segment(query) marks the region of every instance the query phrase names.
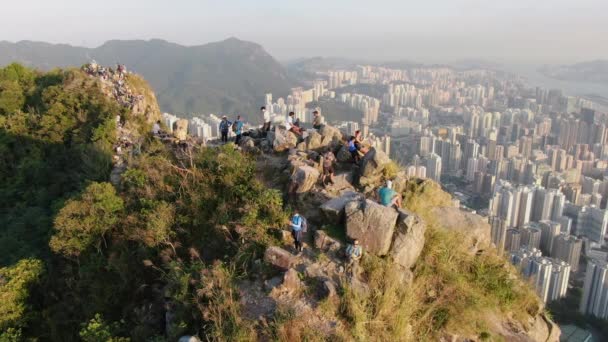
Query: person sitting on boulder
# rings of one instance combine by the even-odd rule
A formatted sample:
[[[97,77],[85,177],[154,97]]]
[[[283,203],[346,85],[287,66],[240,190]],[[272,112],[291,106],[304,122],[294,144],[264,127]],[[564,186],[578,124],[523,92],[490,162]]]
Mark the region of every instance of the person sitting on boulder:
[[[221,121],[219,125],[219,127],[221,134],[221,140],[224,144],[228,142],[228,135],[229,129],[232,124],[231,122],[227,120],[227,116],[223,116]]]
[[[347,265],[347,269],[351,269],[350,270],[352,274],[356,274],[359,261],[362,257],[363,251],[358,239],[354,239],[352,244],[349,244],[346,249]]]
[[[290,222],[292,233],[292,235],[294,239],[294,243],[296,251],[299,253],[301,252],[303,248],[302,243],[302,235],[303,231],[302,227],[304,218],[299,215],[298,211],[295,211],[295,212]]]
[[[379,195],[380,203],[385,206],[390,207],[394,205],[398,208],[401,208],[402,201],[400,195],[392,189],[392,181],[388,180],[385,187],[380,188],[378,193]]]
[[[295,114],[294,112],[290,112],[288,116],[286,121],[285,126],[287,130],[292,132],[298,136],[301,136],[302,134],[300,127],[299,127],[294,124],[294,120]]]
[[[359,162],[363,153],[359,151],[360,147],[361,146],[357,144],[355,136],[351,136],[349,139],[348,144],[348,149],[354,161],[354,163],[358,165]]]
[[[317,110],[316,110],[312,112],[314,117],[313,120],[313,128],[317,130],[320,130],[323,126],[323,118]]]
[[[331,150],[332,149],[328,149],[323,155],[323,167],[322,184],[325,186],[327,182],[327,178],[329,177],[329,182],[334,185],[334,175],[335,171],[333,166],[335,161],[336,161],[336,158],[334,154]]]
[[[362,154],[366,154],[369,150],[368,148],[364,146],[361,132],[360,130],[356,130],[355,133],[355,144],[356,144],[358,149]]]
[[[155,123],[154,124],[152,130],[153,135],[158,136],[161,134],[161,125],[160,127],[161,121],[159,120]]]

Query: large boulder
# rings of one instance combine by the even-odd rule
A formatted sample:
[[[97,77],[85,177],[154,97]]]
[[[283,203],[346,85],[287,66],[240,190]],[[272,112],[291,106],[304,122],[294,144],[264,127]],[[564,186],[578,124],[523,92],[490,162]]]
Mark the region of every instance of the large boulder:
[[[362,177],[373,178],[382,174],[385,166],[390,163],[390,159],[384,152],[376,150],[375,148],[371,148],[362,158],[360,162],[360,176]]]
[[[384,206],[370,200],[360,200],[349,201],[345,206],[346,226],[347,234],[350,238],[359,240],[365,251],[381,256],[388,254],[390,247],[398,216],[398,212],[392,208]]]
[[[175,137],[179,140],[185,140],[187,139],[188,125],[188,120],[184,119],[178,119],[175,124],[175,128],[173,132]]]
[[[267,248],[264,255],[264,261],[274,266],[279,269],[286,271],[292,267],[295,261],[293,255],[287,251],[279,247],[275,246],[270,246],[272,247]]]
[[[341,247],[341,243],[337,240],[329,236],[325,231],[321,230],[316,230],[314,236],[314,241],[315,247],[322,251],[338,251]]]
[[[323,138],[321,134],[315,131],[310,133],[307,137],[305,141],[307,150],[314,150],[320,148],[324,146],[322,143],[323,142]]]
[[[296,147],[298,140],[297,136],[293,133],[287,130],[283,127],[277,126],[274,132],[268,134],[267,139],[272,145],[273,149],[277,152],[282,152]]]
[[[440,226],[445,229],[460,232],[464,234],[468,241],[470,252],[475,253],[490,246],[491,242],[491,228],[487,220],[480,216],[460,209],[455,207],[433,207],[431,211],[432,216],[438,218]]]
[[[326,146],[335,147],[342,143],[343,136],[339,129],[328,125],[325,125],[318,131],[321,136],[321,146]]]
[[[393,258],[394,262],[408,269],[414,266],[424,247],[426,226],[420,217],[404,209],[398,209],[399,214],[397,222],[396,230],[391,248],[390,254]]]
[[[347,191],[342,196],[334,198],[324,203],[320,208],[323,213],[327,219],[328,222],[335,224],[341,223],[344,216],[344,209],[347,203],[362,196],[359,193],[351,191]]]
[[[296,193],[305,193],[310,191],[319,179],[320,173],[318,169],[314,167],[306,165],[302,165],[297,167],[291,178],[292,182],[297,183]]]

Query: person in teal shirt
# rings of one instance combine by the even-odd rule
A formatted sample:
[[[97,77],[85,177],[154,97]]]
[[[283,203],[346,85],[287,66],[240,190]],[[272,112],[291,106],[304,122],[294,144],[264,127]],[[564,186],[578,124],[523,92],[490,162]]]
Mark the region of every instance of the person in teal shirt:
[[[239,115],[236,120],[233,124],[233,131],[235,134],[236,135],[235,142],[236,145],[239,145],[240,141],[242,137],[242,131],[244,124],[241,119],[241,116]]]
[[[386,186],[379,189],[379,193],[380,203],[385,206],[391,206],[395,205],[398,209],[401,207],[401,196],[396,192],[392,188],[392,181],[388,180],[386,183]]]

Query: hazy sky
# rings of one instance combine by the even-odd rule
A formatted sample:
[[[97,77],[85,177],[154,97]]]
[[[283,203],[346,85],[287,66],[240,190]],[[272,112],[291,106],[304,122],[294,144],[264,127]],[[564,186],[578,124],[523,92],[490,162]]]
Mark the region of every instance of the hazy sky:
[[[489,58],[503,60],[530,60],[536,62],[566,62],[602,58],[608,59],[608,0],[398,0],[392,1],[374,0],[92,0],[3,0],[0,15],[0,41],[36,40],[94,47],[110,39],[141,39],[160,38],[186,45],[197,45],[233,36],[262,44],[271,54],[282,60],[308,56],[334,56],[375,59],[412,59],[420,61],[439,61],[464,58]]]

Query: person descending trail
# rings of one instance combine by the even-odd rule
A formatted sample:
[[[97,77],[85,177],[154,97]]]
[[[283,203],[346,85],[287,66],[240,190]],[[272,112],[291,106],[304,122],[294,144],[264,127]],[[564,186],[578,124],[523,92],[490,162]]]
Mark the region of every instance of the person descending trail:
[[[227,143],[228,141],[228,137],[229,129],[232,124],[231,122],[227,120],[227,116],[223,115],[221,123],[220,121],[219,127],[221,134],[221,139],[222,143]]]
[[[299,255],[303,248],[302,242],[303,228],[304,219],[296,210],[290,222],[292,233],[294,239],[294,243],[295,249]]]
[[[235,144],[238,146],[242,137],[242,132],[244,124],[241,120],[241,116],[239,115],[236,120],[232,125],[232,129],[236,136],[235,140]]]
[[[380,188],[378,192],[379,198],[382,205],[390,207],[395,205],[397,209],[401,208],[402,200],[400,195],[392,189],[392,181],[388,180],[385,187]]]

